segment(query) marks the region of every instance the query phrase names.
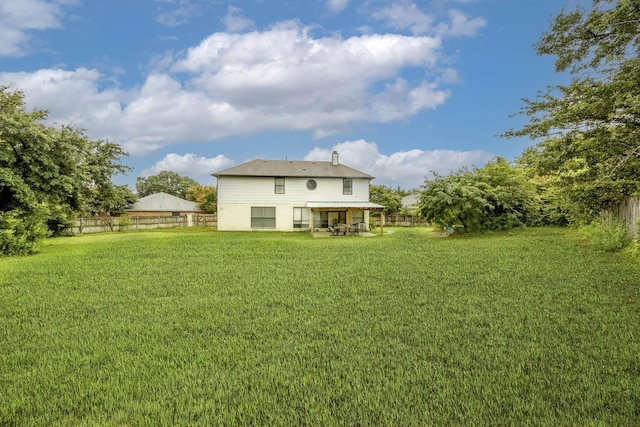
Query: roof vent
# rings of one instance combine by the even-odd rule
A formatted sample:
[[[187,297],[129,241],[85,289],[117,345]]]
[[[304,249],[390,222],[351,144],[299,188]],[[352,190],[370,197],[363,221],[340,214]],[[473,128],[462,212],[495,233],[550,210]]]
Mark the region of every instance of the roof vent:
[[[337,151],[333,151],[332,156],[332,161],[331,161],[333,166],[335,166],[339,165],[339,158],[338,153]]]

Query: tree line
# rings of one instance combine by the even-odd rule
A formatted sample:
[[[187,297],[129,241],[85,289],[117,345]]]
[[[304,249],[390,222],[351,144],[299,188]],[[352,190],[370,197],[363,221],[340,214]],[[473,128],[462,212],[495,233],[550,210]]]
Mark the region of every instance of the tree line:
[[[104,140],[92,140],[83,131],[67,125],[59,127],[44,125],[48,112],[38,109],[27,111],[24,100],[24,93],[6,86],[0,86],[0,255],[25,254],[36,252],[42,240],[48,236],[61,234],[70,227],[73,220],[79,216],[104,216],[109,217],[122,215],[131,204],[141,197],[156,191],[163,191],[198,202],[205,211],[215,211],[216,188],[200,185],[189,178],[181,177],[174,172],[164,172],[148,178],[139,178],[136,186],[138,191],[137,196],[127,185],[115,185],[111,179],[118,174],[123,174],[131,169],[121,162],[127,154],[118,144]]]
[[[446,176],[433,173],[417,191],[419,195],[418,214],[437,224],[460,224],[468,231],[500,230],[525,225],[560,225],[589,223],[627,197],[640,195],[640,3],[636,0],[593,0],[592,8],[560,12],[535,46],[538,55],[554,55],[556,72],[567,72],[571,83],[549,87],[534,99],[525,99],[520,113],[530,120],[521,129],[509,129],[501,136],[508,138],[527,136],[536,142],[512,164],[498,157],[480,168],[465,168]],[[203,186],[191,179],[170,171],[136,179],[136,193],[127,187],[113,184],[112,178],[129,170],[121,161],[127,155],[118,144],[103,140],[91,140],[82,131],[69,126],[55,127],[43,125],[48,113],[43,110],[26,111],[23,92],[4,86],[0,88],[0,254],[32,253],[45,236],[63,232],[78,215],[119,216],[137,198],[161,191],[198,202],[207,212],[215,212],[217,195],[215,186]],[[386,213],[402,212],[402,198],[412,191],[373,185],[370,190],[371,201],[384,205]]]
[[[523,128],[507,130],[503,136],[507,138],[526,136],[537,142],[518,158],[514,166],[498,159],[479,169],[461,171],[448,177],[435,176],[433,180],[426,181],[421,193],[420,214],[440,223],[459,223],[476,230],[498,229],[522,225],[553,224],[586,224],[598,219],[601,213],[612,209],[626,198],[640,195],[640,5],[637,0],[594,0],[590,10],[578,6],[575,10],[560,13],[535,46],[537,54],[556,56],[555,71],[569,73],[570,84],[549,87],[534,99],[526,99],[520,112],[530,120]]]

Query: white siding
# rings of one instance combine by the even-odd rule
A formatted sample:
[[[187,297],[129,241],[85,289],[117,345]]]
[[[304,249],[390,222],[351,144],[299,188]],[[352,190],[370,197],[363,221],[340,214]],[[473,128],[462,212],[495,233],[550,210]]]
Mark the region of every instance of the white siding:
[[[252,230],[251,225],[251,207],[265,206],[276,208],[276,225],[275,230],[280,231],[303,231],[306,229],[295,229],[293,226],[293,211],[294,207],[305,207],[304,205],[296,204],[270,204],[258,203],[248,204],[226,203],[218,206],[218,230],[225,231],[239,231]],[[270,230],[268,229],[258,229],[261,230]]]
[[[226,204],[222,204],[218,200],[218,208],[217,212],[218,216],[218,230],[230,231],[235,230],[251,230],[251,205]]]
[[[293,207],[306,207],[307,201],[322,202],[367,202],[369,198],[369,179],[352,179],[352,195],[343,195],[343,178],[314,178],[318,186],[312,191],[305,186],[309,178],[285,178],[285,194],[275,194],[275,182],[273,177],[235,177],[223,176],[218,178],[218,230],[251,230],[251,206],[276,206],[276,231],[288,231],[301,230],[293,228]]]
[[[249,203],[258,204],[303,203],[302,207],[308,201],[347,202],[351,201],[358,202],[365,202],[369,200],[369,179],[352,179],[352,195],[343,195],[343,180],[334,178],[315,178],[317,185],[316,190],[309,190],[306,186],[307,178],[285,178],[285,194],[275,194],[275,187],[274,178],[248,177],[220,177],[218,181],[218,203]]]

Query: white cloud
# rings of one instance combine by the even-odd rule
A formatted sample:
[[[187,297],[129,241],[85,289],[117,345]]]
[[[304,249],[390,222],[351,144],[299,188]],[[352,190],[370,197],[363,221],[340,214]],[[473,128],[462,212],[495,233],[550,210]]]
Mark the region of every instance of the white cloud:
[[[412,28],[414,33],[435,32],[438,27],[441,33],[435,36],[368,33],[357,37],[313,37],[311,28],[294,21],[280,22],[263,31],[215,33],[178,55],[171,52],[153,57],[150,65],[155,69],[140,86],[126,90],[107,85],[111,79],[94,69],[79,68],[75,70],[46,69],[21,73],[0,73],[0,84],[15,83],[15,88],[25,90],[27,105],[50,110],[50,121],[85,128],[92,137],[109,139],[121,143],[133,156],[150,153],[170,144],[209,142],[231,136],[253,134],[265,131],[306,131],[319,138],[338,133],[355,124],[401,121],[427,109],[435,109],[446,102],[451,93],[444,85],[457,82],[457,73],[453,69],[440,67],[443,36],[469,35],[482,26],[484,21],[471,19],[458,11],[450,11],[451,23],[434,27],[434,18],[423,13],[412,3],[405,0],[380,12],[379,19],[387,19],[399,28]],[[48,12],[39,24],[34,20],[31,26],[60,25],[56,19],[59,3],[45,3],[40,0],[24,0],[24,3]],[[240,9],[230,6],[225,18],[230,29],[239,30],[254,24],[244,18]],[[176,11],[182,8],[196,10],[202,3],[198,0],[162,0],[163,7]],[[22,0],[9,0],[0,4],[3,11],[22,3]],[[401,77],[407,69],[419,70],[411,80]]]
[[[225,26],[226,30],[230,32],[240,32],[252,27],[254,25],[253,21],[245,17],[242,13],[241,9],[233,6],[229,6],[227,10],[227,14],[220,20]]]
[[[232,111],[254,113],[249,128],[297,130],[313,130],[318,134],[329,134],[357,121],[389,121],[404,118],[425,108],[434,108],[444,102],[448,92],[424,80],[414,85],[395,86],[393,98],[389,93],[402,69],[412,67],[427,68],[436,64],[440,54],[440,40],[428,37],[412,37],[390,34],[376,34],[344,39],[333,37],[313,39],[307,29],[292,21],[272,28],[268,31],[243,34],[215,33],[191,50],[173,66],[172,71],[191,73],[190,87],[202,91],[213,101],[224,101]],[[429,87],[433,96],[428,100],[422,99],[427,93],[424,87]],[[387,89],[377,89],[381,85]]]
[[[338,151],[340,163],[368,173],[376,177],[372,184],[381,184],[393,187],[399,186],[405,189],[419,188],[433,171],[443,174],[455,173],[462,167],[481,166],[496,155],[483,150],[457,151],[445,149],[433,150],[422,150],[416,149],[398,152],[387,155],[381,154],[375,143],[362,140],[357,140],[336,144],[330,149],[321,149],[317,148],[308,153],[304,160],[317,161],[330,161],[332,151]]]
[[[1,0],[0,5],[0,56],[20,56],[28,53],[32,31],[62,28],[61,19],[63,15],[62,6],[75,4],[75,1],[65,0],[50,1],[38,0]]]
[[[328,0],[327,3],[327,8],[332,12],[339,12],[343,10],[348,6],[349,0]]]
[[[374,184],[381,184],[393,187],[399,186],[405,189],[419,188],[433,171],[443,174],[457,172],[461,167],[482,166],[496,154],[480,150],[463,151],[445,150],[422,150],[416,149],[398,152],[387,155],[382,154],[375,143],[361,140],[338,143],[329,149],[314,148],[302,160],[315,161],[330,161],[332,151],[339,151],[339,162],[375,176]],[[144,177],[157,174],[163,171],[172,171],[182,175],[188,176],[202,184],[212,184],[215,180],[211,174],[235,165],[235,161],[222,155],[208,158],[191,153],[183,154],[170,153],[151,167],[142,171],[139,175]]]
[[[388,27],[398,30],[409,30],[415,35],[424,35],[428,34],[439,37],[450,36],[459,37],[468,36],[474,36],[478,30],[486,25],[486,21],[483,17],[470,18],[458,9],[452,9],[448,11],[447,15],[450,22],[444,22],[436,24],[436,16],[432,14],[428,14],[424,12],[413,2],[409,0],[402,0],[388,6],[377,9],[373,11],[372,16],[374,19],[385,21]]]
[[[480,29],[486,26],[487,22],[483,17],[470,18],[462,12],[456,9],[452,9],[448,13],[451,23],[440,26],[440,29],[443,34],[457,37],[474,36],[478,31]]]
[[[308,29],[295,22],[286,22],[262,32],[213,34],[178,58],[170,54],[153,59],[157,70],[148,76],[142,86],[127,90],[106,86],[111,80],[97,71],[80,68],[73,71],[52,69],[26,73],[0,73],[0,83],[12,83],[26,92],[28,105],[50,110],[50,120],[86,128],[92,137],[109,139],[120,143],[133,155],[149,153],[169,144],[208,142],[235,135],[244,135],[267,131],[308,131],[319,137],[334,134],[356,123],[381,123],[405,119],[425,109],[434,109],[446,101],[450,91],[440,86],[448,77],[409,81],[399,77],[403,71],[410,68],[426,70],[437,67],[441,48],[439,39],[388,34],[374,34],[344,39],[339,37],[312,38]]]
[[[187,176],[202,184],[212,184],[215,180],[210,174],[234,165],[234,161],[221,155],[212,158],[208,158],[191,153],[180,155],[175,153],[171,153],[166,155],[163,159],[157,162],[150,168],[143,170],[140,175],[144,177],[157,174],[163,171],[172,171],[184,176]]]
[[[415,35],[426,34],[432,29],[435,19],[434,17],[423,12],[418,8],[416,4],[408,0],[403,0],[388,6],[375,10],[372,15],[374,19],[386,21],[389,27],[400,30],[409,30]]]
[[[29,106],[49,110],[49,116],[50,122],[69,123],[79,127],[84,127],[99,135],[110,132],[113,121],[119,121],[121,112],[121,102],[126,102],[128,96],[126,92],[117,90],[100,90],[99,85],[103,76],[95,69],[78,68],[72,71],[68,71],[57,69],[44,69],[33,72],[20,72],[14,73],[0,72],[0,84],[12,84],[25,93],[25,101]]]
[[[199,5],[188,0],[160,0],[161,3],[169,4],[169,7],[160,7],[156,12],[156,21],[161,24],[170,27],[176,27],[188,23],[191,18],[201,15],[201,10]]]
[[[405,80],[399,78],[394,82],[386,86],[385,91],[380,94],[372,103],[371,111],[378,122],[384,123],[403,119],[420,111],[427,108],[434,109],[439,105],[444,103],[450,94],[448,91],[438,89],[437,84],[424,82],[415,88],[409,88]]]

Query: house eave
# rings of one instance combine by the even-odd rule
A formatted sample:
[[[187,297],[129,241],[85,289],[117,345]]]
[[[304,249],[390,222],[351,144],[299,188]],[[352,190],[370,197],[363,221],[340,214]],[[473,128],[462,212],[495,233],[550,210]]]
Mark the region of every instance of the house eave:
[[[313,209],[354,209],[377,210],[384,209],[384,206],[380,205],[370,202],[331,202],[323,202],[311,201],[307,203],[307,207]]]

